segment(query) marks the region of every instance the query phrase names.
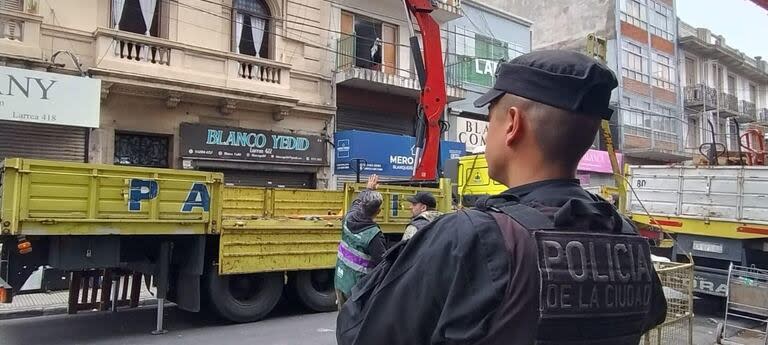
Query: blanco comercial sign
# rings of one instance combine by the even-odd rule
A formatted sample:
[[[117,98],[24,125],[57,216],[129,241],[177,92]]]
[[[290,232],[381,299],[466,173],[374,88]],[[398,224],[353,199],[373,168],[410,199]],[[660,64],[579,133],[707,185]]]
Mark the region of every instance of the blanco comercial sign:
[[[7,67],[0,66],[0,120],[5,120],[95,128],[99,128],[100,100],[100,80],[96,79]]]
[[[466,145],[466,150],[471,153],[475,148],[486,145],[485,137],[488,130],[488,122],[484,121],[461,117],[456,117],[456,140]]]

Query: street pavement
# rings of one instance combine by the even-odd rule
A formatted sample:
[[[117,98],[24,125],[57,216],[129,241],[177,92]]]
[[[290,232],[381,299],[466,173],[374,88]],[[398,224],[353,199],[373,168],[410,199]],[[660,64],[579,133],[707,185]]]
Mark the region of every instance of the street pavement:
[[[310,313],[290,303],[283,301],[267,320],[247,324],[233,324],[220,321],[206,315],[186,313],[173,307],[166,308],[166,328],[169,333],[162,335],[150,335],[155,326],[155,307],[146,307],[135,310],[126,310],[115,313],[86,313],[75,315],[59,315],[35,317],[0,321],[0,345],[75,345],[86,344],[135,345],[170,344],[197,345],[259,344],[264,345],[335,345],[335,325],[336,313]],[[705,345],[714,344],[717,324],[722,321],[722,299],[704,298],[695,302],[696,317],[694,321],[693,345]],[[739,342],[749,345],[763,344],[755,338],[740,338]],[[669,344],[662,342],[666,345],[685,345],[681,343]],[[757,325],[741,324],[746,327],[753,327]]]
[[[156,308],[151,307],[122,311],[115,314],[109,313],[87,313],[75,315],[57,315],[0,321],[0,345],[78,345],[85,344],[134,345],[170,344],[199,345],[257,344],[262,345],[334,345],[336,312],[311,314],[294,307],[281,307],[263,321],[246,324],[229,324],[203,315],[184,312],[172,307],[166,309],[166,328],[168,333],[161,335],[152,335],[155,325]]]

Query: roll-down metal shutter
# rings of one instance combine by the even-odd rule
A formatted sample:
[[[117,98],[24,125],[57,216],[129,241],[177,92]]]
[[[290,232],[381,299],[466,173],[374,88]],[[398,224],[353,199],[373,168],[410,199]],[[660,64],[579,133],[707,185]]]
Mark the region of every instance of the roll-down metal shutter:
[[[12,121],[0,121],[0,159],[12,157],[43,159],[84,162],[86,161],[86,140],[87,128],[62,126]]]
[[[204,169],[207,170],[221,172],[224,174],[224,181],[226,185],[245,186],[283,188],[300,188],[315,189],[315,176],[311,173],[287,172],[260,171],[248,170],[224,169]]]

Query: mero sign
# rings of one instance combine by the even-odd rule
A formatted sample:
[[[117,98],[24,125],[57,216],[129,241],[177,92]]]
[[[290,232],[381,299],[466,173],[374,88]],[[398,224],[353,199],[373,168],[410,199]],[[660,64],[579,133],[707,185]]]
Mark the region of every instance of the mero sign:
[[[326,149],[325,142],[322,137],[313,135],[300,135],[241,128],[224,127],[200,124],[182,123],[180,127],[181,139],[181,152],[184,157],[210,159],[238,161],[267,162],[275,162],[308,165],[321,165],[325,163]]]
[[[536,232],[535,236],[539,249],[539,265],[542,283],[540,297],[543,318],[602,314],[606,315],[627,316],[646,313],[650,306],[652,291],[652,265],[648,243],[641,237],[564,232]]]
[[[128,205],[129,212],[141,212],[142,201],[147,201],[157,198],[159,191],[159,186],[157,181],[148,179],[131,179],[129,182]],[[210,195],[206,184],[198,182],[193,182],[188,190],[187,195],[180,207],[180,212],[188,213],[192,212],[196,209],[200,209],[204,212],[209,212],[210,206]]]
[[[95,79],[0,66],[0,120],[5,120],[95,128],[99,127],[100,101],[100,80]]]

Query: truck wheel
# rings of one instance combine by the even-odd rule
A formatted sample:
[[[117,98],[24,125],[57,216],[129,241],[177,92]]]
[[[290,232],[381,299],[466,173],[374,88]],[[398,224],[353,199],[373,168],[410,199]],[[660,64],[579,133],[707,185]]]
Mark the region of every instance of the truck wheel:
[[[296,272],[292,277],[290,282],[291,288],[300,301],[308,308],[314,311],[321,312],[333,311],[337,309],[334,282],[334,270],[310,270]]]
[[[223,318],[230,321],[240,323],[256,321],[266,316],[277,304],[282,294],[284,282],[284,274],[279,272],[221,276],[214,272],[210,272],[207,276],[207,289],[210,306],[214,312]]]

